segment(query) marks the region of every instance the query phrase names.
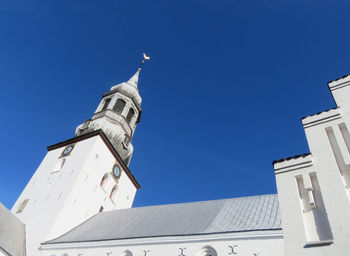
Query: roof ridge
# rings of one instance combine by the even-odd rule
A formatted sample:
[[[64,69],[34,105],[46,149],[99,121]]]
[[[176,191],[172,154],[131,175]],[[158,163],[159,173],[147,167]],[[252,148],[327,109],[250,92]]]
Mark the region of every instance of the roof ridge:
[[[226,198],[219,199],[205,200],[196,201],[179,203],[170,203],[154,205],[141,206],[128,208],[118,209],[110,211],[102,212],[101,212],[95,215],[101,215],[118,211],[121,211],[135,209],[140,209],[157,207],[181,205],[192,204],[198,204],[207,202],[220,201],[230,200],[237,199],[252,198],[257,197],[255,198],[270,196],[277,196],[277,194],[274,194],[270,193],[272,194],[253,195],[240,197]]]

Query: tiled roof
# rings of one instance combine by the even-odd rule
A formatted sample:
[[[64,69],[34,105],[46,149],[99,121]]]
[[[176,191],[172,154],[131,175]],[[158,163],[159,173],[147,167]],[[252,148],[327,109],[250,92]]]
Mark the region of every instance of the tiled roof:
[[[100,213],[58,238],[45,242],[44,244],[97,241],[136,238],[191,235],[264,230],[281,230],[281,222],[277,195],[263,195],[247,197],[197,202],[165,205],[142,207],[118,210]]]

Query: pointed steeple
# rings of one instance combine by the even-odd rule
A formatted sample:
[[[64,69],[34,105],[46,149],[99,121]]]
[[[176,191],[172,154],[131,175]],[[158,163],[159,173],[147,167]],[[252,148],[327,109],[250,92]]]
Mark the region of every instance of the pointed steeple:
[[[129,79],[127,83],[128,83],[133,86],[137,88],[138,86],[139,74],[141,69],[139,68],[135,74]]]
[[[150,57],[143,53],[143,59],[137,71],[127,82],[123,82],[113,86],[104,95],[92,118],[79,125],[76,129],[75,135],[78,136],[101,129],[105,134],[113,146],[118,152],[121,157],[126,164],[129,164],[133,151],[132,139],[138,122],[139,122],[142,111],[141,107],[142,99],[139,93],[138,87],[139,77],[142,66]]]

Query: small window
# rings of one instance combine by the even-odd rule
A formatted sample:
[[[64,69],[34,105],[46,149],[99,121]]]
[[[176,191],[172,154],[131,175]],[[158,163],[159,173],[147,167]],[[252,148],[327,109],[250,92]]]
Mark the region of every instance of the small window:
[[[52,172],[52,173],[57,172],[61,170],[65,162],[65,158],[61,158],[56,164]]]
[[[18,208],[16,213],[21,213],[24,209],[28,203],[29,201],[29,199],[25,199],[20,205]]]
[[[118,189],[119,188],[115,185],[111,191],[110,196],[110,198],[114,204],[116,201],[116,196]]]
[[[105,174],[101,180],[100,185],[100,186],[104,191],[106,189],[108,178],[108,174]]]
[[[123,146],[126,148],[128,146],[130,139],[128,135],[126,134],[124,135]]]
[[[126,119],[130,124],[130,122],[133,117],[135,113],[135,112],[133,108],[130,108],[126,118]]]
[[[126,145],[129,143],[129,136],[126,134],[125,133],[124,142]]]
[[[104,208],[102,205],[99,210],[99,212],[103,212]]]
[[[111,98],[109,98],[105,100],[104,105],[102,109],[102,111],[106,109],[107,109],[108,106],[111,100]]]
[[[122,114],[124,108],[126,104],[126,102],[122,99],[118,99],[115,104],[113,108],[113,110],[117,112],[118,114]]]

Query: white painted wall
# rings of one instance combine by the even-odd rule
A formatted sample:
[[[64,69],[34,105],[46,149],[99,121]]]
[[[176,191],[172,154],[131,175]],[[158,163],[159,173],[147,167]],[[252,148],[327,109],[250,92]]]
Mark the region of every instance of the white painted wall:
[[[312,155],[284,161],[274,165],[276,177],[284,235],[285,247],[287,256],[314,255],[347,255],[350,251],[350,190],[350,171],[349,167],[350,161],[350,140],[347,146],[340,129],[344,127],[350,128],[350,94],[349,77],[330,83],[330,87],[334,86],[338,87],[334,96],[339,108],[313,115],[302,120],[310,150]],[[313,183],[307,184],[309,175],[317,177],[318,185]],[[313,198],[316,202],[316,208],[309,207],[307,203]],[[313,192],[306,192],[311,185]]]
[[[209,251],[211,256],[221,255],[268,256],[280,256],[284,255],[283,241],[281,232],[265,231],[252,233],[248,232],[243,232],[223,234],[198,235],[179,237],[164,237],[107,241],[50,245],[42,246],[42,256],[50,256],[54,254],[57,256],[65,255],[70,256],[82,255],[87,256],[104,255],[119,256],[125,255],[142,256],[162,256],[167,255],[184,256],[208,256]]]
[[[12,256],[10,255],[4,250],[0,247],[0,256]]]
[[[52,173],[58,161],[61,154],[65,147],[49,151],[20,196],[14,205],[12,211],[22,222],[26,224],[27,250],[27,256],[36,255],[41,242],[51,239],[63,234],[92,216],[98,212],[102,205],[105,211],[116,209],[131,208],[136,191],[136,188],[124,171],[118,183],[119,189],[115,205],[112,203],[109,197],[110,190],[116,182],[110,175],[106,190],[102,190],[99,185],[102,177],[106,173],[110,173],[116,160],[99,135],[93,137],[77,142],[71,154],[65,158],[65,163],[60,171]],[[30,200],[23,212],[16,214],[17,208],[25,198]]]

